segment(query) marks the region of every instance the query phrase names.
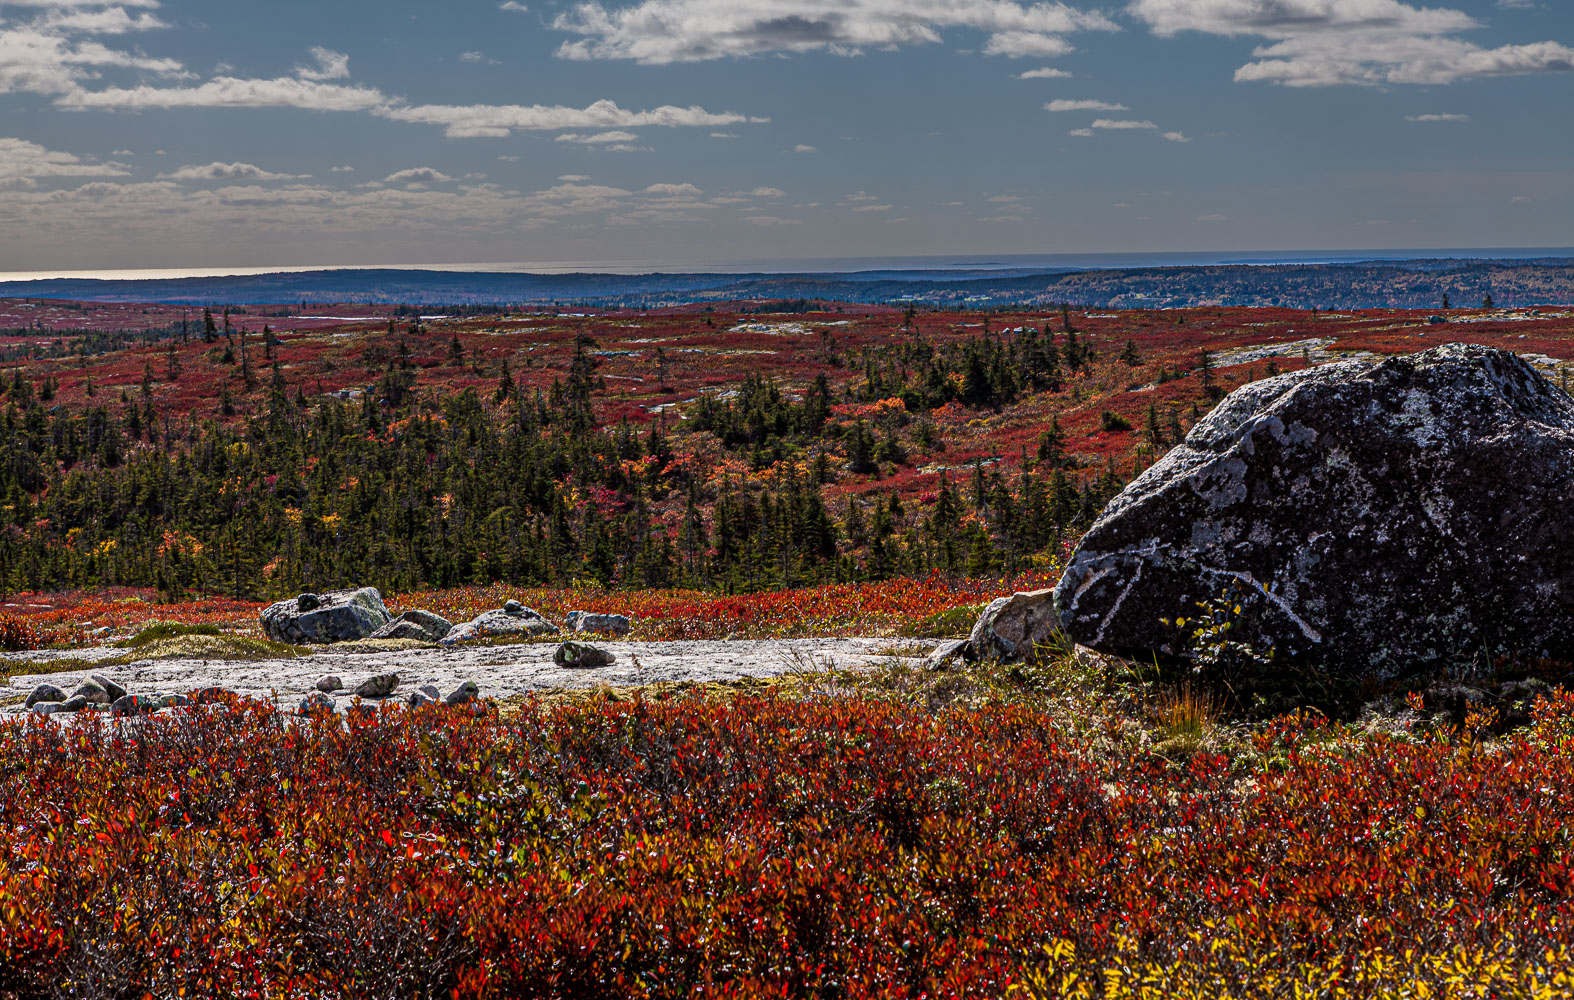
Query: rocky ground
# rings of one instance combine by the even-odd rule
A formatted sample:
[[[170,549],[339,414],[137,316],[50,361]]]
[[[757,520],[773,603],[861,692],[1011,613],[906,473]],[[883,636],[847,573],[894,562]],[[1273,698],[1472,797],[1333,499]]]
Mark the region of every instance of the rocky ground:
[[[363,652],[342,652],[326,646],[304,657],[239,661],[181,658],[127,660],[127,650],[110,647],[0,654],[0,663],[13,674],[0,692],[0,714],[24,714],[24,698],[39,685],[48,682],[70,693],[93,674],[105,676],[132,694],[181,693],[218,686],[247,696],[274,700],[292,709],[315,690],[319,679],[332,674],[353,690],[362,679],[395,673],[400,681],[391,698],[397,702],[424,685],[434,685],[445,694],[469,680],[477,685],[482,698],[503,698],[554,689],[639,685],[683,681],[702,683],[777,676],[797,671],[855,668],[880,662],[894,655],[920,656],[933,644],[910,640],[835,638],[829,639],[672,641],[668,642],[597,642],[616,657],[612,664],[593,668],[563,667],[553,663],[558,644],[549,642],[442,648],[401,648]],[[343,711],[353,700],[341,693],[337,706]],[[50,663],[60,663],[60,671],[46,672]]]

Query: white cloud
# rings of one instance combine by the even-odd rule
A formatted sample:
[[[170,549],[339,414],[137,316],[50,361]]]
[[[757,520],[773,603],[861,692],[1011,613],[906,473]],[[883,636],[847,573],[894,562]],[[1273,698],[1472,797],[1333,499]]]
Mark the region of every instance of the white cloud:
[[[1574,49],[1554,41],[1487,48],[1449,36],[1481,27],[1480,21],[1461,11],[1447,8],[1422,8],[1395,0],[1132,0],[1127,9],[1158,34],[1167,36],[1191,30],[1225,36],[1258,36],[1270,42],[1253,50],[1254,60],[1236,69],[1234,80],[1267,82],[1296,87],[1399,84],[1440,85],[1470,78],[1574,71]]]
[[[617,143],[625,144],[637,141],[638,137],[635,133],[619,130],[613,130],[594,134],[564,133],[557,136],[555,141],[591,145]]]
[[[891,210],[893,206],[889,204],[862,204],[851,208],[851,211],[857,213],[876,213],[887,212]]]
[[[313,67],[297,67],[296,72],[300,78],[315,81],[345,79],[349,77],[349,58],[347,54],[338,52],[318,46],[313,47],[310,51],[317,64]]]
[[[727,132],[711,132],[709,137],[719,139],[735,139],[739,137],[735,133]]]
[[[665,198],[694,198],[702,195],[703,191],[694,185],[687,183],[657,183],[648,186],[640,193],[659,196]]]
[[[228,163],[215,162],[205,165],[190,165],[159,175],[161,179],[207,181],[235,181],[239,180],[264,181],[294,180],[309,176],[270,172],[251,164],[240,162]]]
[[[340,165],[332,167],[330,172],[335,173],[346,173],[355,172],[355,167],[348,165]]]
[[[845,196],[844,200],[850,202],[872,202],[880,200],[876,196],[861,190],[856,193]]]
[[[588,181],[591,179],[589,175],[575,174],[568,174],[559,176],[558,180],[563,182],[576,183]]]
[[[112,162],[99,164],[85,163],[73,154],[51,150],[39,144],[17,138],[0,138],[0,187],[34,187],[39,179],[68,177],[83,178],[125,177],[129,172],[124,164]]]
[[[486,105],[452,106],[440,105],[386,106],[376,111],[380,116],[400,121],[444,126],[449,137],[502,137],[515,130],[603,129],[649,127],[708,127],[732,125],[754,120],[743,115],[729,112],[713,113],[695,105],[685,108],[668,105],[644,111],[625,110],[611,100],[599,100],[584,108],[540,105]]]
[[[1087,111],[1125,111],[1130,109],[1126,105],[1097,100],[1056,99],[1043,105],[1044,110],[1052,112]]]
[[[1149,130],[1158,128],[1153,122],[1145,120],[1130,120],[1101,118],[1095,120],[1091,125],[1092,129],[1115,130]]]
[[[1412,122],[1469,122],[1470,116],[1466,114],[1448,113],[1429,113],[1413,116],[1407,116],[1406,120]]]
[[[793,148],[793,152],[803,154],[810,154],[818,152],[817,147],[806,144],[798,144]]]
[[[735,0],[645,0],[612,10],[597,0],[586,0],[552,20],[555,29],[585,37],[561,45],[558,56],[569,59],[628,59],[651,65],[767,54],[824,51],[840,55],[857,55],[865,49],[939,43],[947,29],[962,28],[988,32],[985,53],[1015,56],[1061,54],[1071,47],[1060,35],[1085,30],[1116,30],[1115,24],[1102,13],[1081,11],[1054,0],[1026,4],[1012,0],[775,0],[740,3]]]
[[[402,169],[384,178],[383,184],[396,185],[416,183],[422,184],[433,183],[448,183],[453,182],[454,178],[433,168],[427,167]]]
[[[522,13],[528,12],[529,8],[526,4],[521,3],[516,0],[506,0],[498,5],[500,10]]]
[[[763,186],[754,188],[750,193],[754,198],[778,199],[786,197],[786,192],[778,188],[766,186]]]
[[[1178,143],[1189,143],[1194,141],[1179,131],[1168,131],[1163,134],[1163,138],[1168,141]]]
[[[1080,137],[1088,137],[1094,135],[1092,128],[1080,128],[1071,130],[1067,133],[1070,135]]]
[[[799,220],[790,219],[767,215],[751,215],[743,217],[745,221],[758,226],[765,227],[787,225],[801,225]]]
[[[1016,75],[1018,79],[1026,80],[1039,79],[1061,79],[1073,77],[1070,72],[1056,68],[1045,67],[1020,73]]]
[[[292,77],[268,79],[249,79],[221,76],[195,86],[179,87],[159,87],[144,85],[129,88],[111,87],[95,91],[76,89],[60,97],[56,103],[68,109],[121,111],[166,108],[245,108],[288,107],[321,111],[372,111],[385,107],[389,99],[373,87],[326,83]]]
[[[468,51],[460,54],[459,59],[463,62],[474,64],[500,65],[500,61],[487,56],[484,52],[478,51]]]

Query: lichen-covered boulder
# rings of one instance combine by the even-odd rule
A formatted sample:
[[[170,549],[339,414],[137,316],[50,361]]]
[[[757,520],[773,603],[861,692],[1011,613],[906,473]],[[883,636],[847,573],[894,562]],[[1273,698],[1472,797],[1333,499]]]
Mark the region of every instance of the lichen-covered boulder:
[[[377,589],[370,587],[319,594],[306,594],[273,604],[262,612],[260,617],[263,630],[270,640],[295,644],[323,644],[367,638],[390,622],[390,616]]]
[[[488,639],[528,638],[533,636],[556,634],[559,630],[557,626],[532,609],[521,606],[517,613],[502,609],[486,612],[469,621],[457,625],[439,641],[441,645],[450,646],[461,642]]]
[[[447,636],[454,626],[452,622],[434,613],[422,610],[407,610],[371,634],[368,638],[379,639],[413,639],[430,642],[437,642]]]
[[[628,634],[631,628],[631,623],[628,617],[618,614],[596,613],[575,610],[569,612],[565,618],[566,625],[569,630],[579,633],[592,633],[616,636],[623,636]]]
[[[1430,672],[1480,654],[1506,652],[1574,660],[1574,401],[1514,354],[1478,346],[1451,344],[1410,356],[1336,363],[1246,385],[1230,395],[1177,447],[1116,497],[1085,536],[1053,594],[1061,624],[1071,639],[1103,651],[1146,657],[1154,652],[1186,654],[1179,629],[1163,620],[1198,615],[1197,603],[1227,595],[1221,614],[1234,622],[1228,639],[1343,680],[1379,680]]]

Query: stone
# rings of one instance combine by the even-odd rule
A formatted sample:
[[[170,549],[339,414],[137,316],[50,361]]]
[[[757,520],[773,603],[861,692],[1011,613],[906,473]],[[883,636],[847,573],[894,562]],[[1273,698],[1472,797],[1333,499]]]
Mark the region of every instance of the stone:
[[[78,694],[70,697],[63,702],[59,704],[55,711],[68,713],[81,711],[87,709],[91,703],[85,696]]]
[[[1514,354],[1481,346],[1452,344],[1382,361],[1344,361],[1253,383],[1233,392],[1174,449],[1111,502],[1080,543],[1053,595],[1061,623],[1070,639],[1103,651],[1145,659],[1157,654],[1195,656],[1169,619],[1198,617],[1198,602],[1213,600],[1233,625],[1228,635],[1262,657],[1273,651],[1273,669],[1309,669],[1332,680],[1379,682],[1414,675],[1437,676],[1478,654],[1523,653],[1535,658],[1574,660],[1574,421],[1574,401]]]
[[[165,707],[160,700],[143,696],[124,694],[113,702],[110,708],[111,715],[121,717],[148,714],[160,708]]]
[[[342,679],[336,675],[329,674],[321,677],[315,682],[315,689],[319,692],[330,694],[336,691],[343,689],[344,685]]]
[[[427,684],[422,686],[417,690],[433,702],[443,701],[443,697],[439,689],[433,684]]]
[[[397,673],[384,673],[363,680],[354,690],[355,695],[362,698],[384,698],[390,696],[399,683],[399,677]]]
[[[300,702],[296,713],[305,716],[309,716],[332,713],[336,710],[336,702],[332,697],[320,690],[309,695]]]
[[[407,610],[370,635],[374,639],[413,639],[429,642],[436,642],[447,636],[454,626],[452,622],[434,613],[420,610]]]
[[[55,703],[64,702],[68,696],[62,689],[55,685],[46,683],[41,683],[29,695],[25,702],[25,708],[30,709],[40,703]]]
[[[566,617],[567,628],[576,633],[594,633],[617,636],[627,635],[631,627],[630,619],[623,615],[594,613],[579,611],[571,611]]]
[[[102,687],[105,691],[111,704],[127,695],[127,691],[121,686],[109,678],[101,674],[91,674],[90,680]]]
[[[390,617],[379,592],[373,587],[319,594],[303,594],[298,597],[273,604],[262,612],[260,618],[263,631],[270,640],[295,644],[323,644],[367,638],[389,623]]]
[[[555,634],[560,631],[557,626],[531,609],[525,608],[521,614],[511,614],[501,610],[486,612],[470,621],[456,625],[441,641],[439,645],[450,646],[460,642],[484,639],[507,638],[527,638],[540,635]]]
[[[86,704],[110,704],[111,700],[109,694],[103,686],[92,680],[81,683],[72,696],[73,699],[79,697],[84,698]]]
[[[923,662],[923,667],[928,670],[935,671],[946,669],[953,665],[957,660],[970,658],[971,647],[969,639],[957,640],[953,639],[942,642],[926,656]]]
[[[32,712],[39,715],[46,716],[55,714],[63,710],[63,702],[49,701],[42,701],[36,703],[29,707]]]
[[[407,700],[409,707],[413,708],[417,708],[437,703],[436,701],[428,696],[422,691],[411,692]]]
[[[189,697],[189,704],[201,705],[221,703],[226,700],[237,697],[234,691],[217,686],[211,686],[193,691]]]
[[[447,704],[452,705],[469,704],[476,701],[479,695],[478,685],[473,681],[467,680],[445,698]]]
[[[1052,642],[1059,623],[1054,604],[1052,590],[1038,590],[996,599],[986,606],[973,628],[967,641],[970,653],[974,659],[1019,662],[1033,659],[1041,647]]]
[[[590,645],[572,641],[566,641],[559,646],[554,655],[554,662],[560,667],[589,668],[609,665],[615,661],[615,657],[611,652]]]
[[[506,614],[515,615],[523,614],[527,612],[534,613],[516,600],[511,599],[505,602],[501,610]]]

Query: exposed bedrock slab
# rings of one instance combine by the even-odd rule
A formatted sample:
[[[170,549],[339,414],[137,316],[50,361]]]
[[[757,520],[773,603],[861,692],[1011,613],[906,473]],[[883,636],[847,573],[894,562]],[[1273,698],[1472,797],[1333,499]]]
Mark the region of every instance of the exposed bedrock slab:
[[[1233,392],[1174,449],[1115,498],[1084,538],[1053,595],[1061,623],[1072,640],[1125,656],[1180,652],[1178,630],[1160,620],[1197,614],[1196,603],[1233,587],[1244,611],[1231,636],[1340,677],[1382,679],[1436,669],[1481,653],[1514,652],[1574,660],[1574,401],[1512,353],[1473,345],[1452,344],[1409,356],[1334,364],[1253,383]]]

